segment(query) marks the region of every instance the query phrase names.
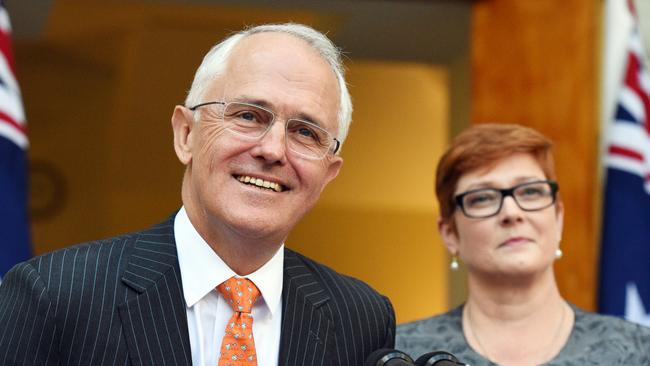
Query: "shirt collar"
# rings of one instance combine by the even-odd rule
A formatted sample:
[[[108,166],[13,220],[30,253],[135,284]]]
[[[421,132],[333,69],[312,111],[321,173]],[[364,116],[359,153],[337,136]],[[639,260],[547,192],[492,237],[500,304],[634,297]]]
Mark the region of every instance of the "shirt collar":
[[[183,206],[176,215],[174,223],[174,230],[184,296],[187,306],[192,307],[221,283],[234,276],[249,278],[259,289],[265,304],[272,315],[280,308],[283,280],[284,243],[282,244],[274,256],[255,272],[245,276],[238,276],[216,253],[200,235],[193,226]]]

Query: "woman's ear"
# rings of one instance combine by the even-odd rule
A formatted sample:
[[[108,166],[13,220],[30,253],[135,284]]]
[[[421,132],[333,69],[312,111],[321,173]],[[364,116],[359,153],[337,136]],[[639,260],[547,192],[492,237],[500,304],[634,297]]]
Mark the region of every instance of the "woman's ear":
[[[441,237],[444,244],[452,255],[457,255],[459,250],[458,245],[458,236],[457,231],[452,218],[446,219],[439,217],[438,220],[438,229]]]
[[[556,226],[557,234],[556,232],[557,237],[556,238],[557,242],[560,242],[562,239],[563,228],[564,210],[564,206],[562,200],[558,200],[556,204]]]

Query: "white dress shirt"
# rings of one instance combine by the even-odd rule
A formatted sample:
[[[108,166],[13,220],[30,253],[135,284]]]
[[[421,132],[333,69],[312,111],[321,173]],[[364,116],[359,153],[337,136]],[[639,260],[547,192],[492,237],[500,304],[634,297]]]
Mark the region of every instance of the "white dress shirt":
[[[212,249],[195,229],[183,206],[175,217],[174,228],[184,296],[187,307],[187,316],[193,366],[214,366],[218,364],[221,344],[227,322],[233,314],[233,310],[216,288],[221,283],[233,276],[239,277]],[[261,295],[252,308],[253,324],[253,334],[258,360],[258,366],[278,366],[281,328],[283,268],[284,253],[283,244],[271,259],[255,272],[245,276],[257,286]]]

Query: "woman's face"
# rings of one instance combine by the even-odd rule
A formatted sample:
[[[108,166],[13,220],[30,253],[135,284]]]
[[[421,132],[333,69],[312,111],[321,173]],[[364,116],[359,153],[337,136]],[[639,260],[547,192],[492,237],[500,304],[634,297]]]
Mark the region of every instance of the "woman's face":
[[[561,201],[538,211],[522,211],[512,197],[505,197],[501,209],[496,215],[485,218],[469,218],[464,215],[460,208],[456,209],[453,217],[457,229],[455,233],[450,224],[441,220],[439,227],[444,243],[453,254],[457,254],[465,264],[470,274],[493,276],[535,274],[551,268],[561,237],[563,221],[563,207]],[[501,160],[490,168],[471,171],[461,176],[457,184],[455,195],[474,189],[487,188],[506,189],[523,183],[547,179],[540,166],[531,154],[517,153]]]

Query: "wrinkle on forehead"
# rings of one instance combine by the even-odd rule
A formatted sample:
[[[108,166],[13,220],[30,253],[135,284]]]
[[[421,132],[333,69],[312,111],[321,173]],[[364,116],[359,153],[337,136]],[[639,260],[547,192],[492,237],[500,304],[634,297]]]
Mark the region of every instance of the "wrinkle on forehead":
[[[331,131],[336,132],[338,126],[339,88],[335,73],[318,52],[305,41],[294,36],[280,33],[260,33],[245,38],[234,48],[224,75],[214,81],[209,93],[210,97],[225,101],[231,101],[244,96],[264,103],[276,113],[285,118],[300,118],[301,114],[328,126]]]

